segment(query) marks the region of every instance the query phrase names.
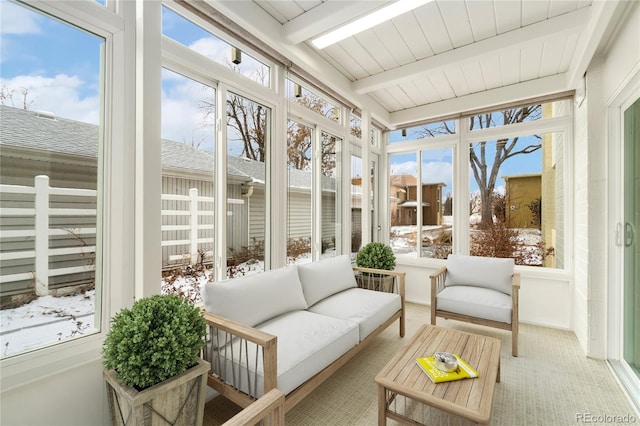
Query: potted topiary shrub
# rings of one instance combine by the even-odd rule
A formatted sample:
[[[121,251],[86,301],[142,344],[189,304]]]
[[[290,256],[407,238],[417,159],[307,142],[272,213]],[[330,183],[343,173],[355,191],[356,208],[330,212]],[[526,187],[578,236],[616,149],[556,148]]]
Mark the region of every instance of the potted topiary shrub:
[[[155,295],[137,300],[131,308],[124,308],[112,318],[112,325],[103,344],[103,362],[112,422],[113,425],[146,425],[150,424],[201,425],[203,421],[207,375],[211,365],[197,356],[205,344],[206,323],[200,309],[177,295]]]
[[[391,248],[386,244],[379,242],[370,242],[361,248],[358,252],[356,258],[356,266],[366,268],[389,270],[393,270],[396,265],[396,258]],[[390,292],[393,288],[394,277],[373,273],[361,272],[356,276],[359,287],[368,288]]]

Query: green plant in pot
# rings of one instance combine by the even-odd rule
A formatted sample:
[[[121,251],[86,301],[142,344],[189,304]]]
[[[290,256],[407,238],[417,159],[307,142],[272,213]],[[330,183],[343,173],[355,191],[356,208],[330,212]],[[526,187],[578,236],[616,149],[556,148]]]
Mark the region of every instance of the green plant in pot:
[[[206,323],[200,309],[177,295],[155,295],[137,300],[131,308],[124,308],[112,318],[112,325],[104,342],[102,351],[113,424],[140,425],[145,423],[145,417],[156,416],[170,420],[172,425],[194,425],[202,423],[207,374],[210,365],[197,356],[205,344]]]
[[[393,270],[396,265],[396,257],[391,248],[387,245],[381,242],[370,242],[361,248],[358,252],[356,258],[356,266],[366,268],[386,270]],[[378,290],[391,291],[393,284],[393,277],[389,276],[384,276],[380,274],[361,272],[358,279],[359,286],[366,288],[372,288]]]

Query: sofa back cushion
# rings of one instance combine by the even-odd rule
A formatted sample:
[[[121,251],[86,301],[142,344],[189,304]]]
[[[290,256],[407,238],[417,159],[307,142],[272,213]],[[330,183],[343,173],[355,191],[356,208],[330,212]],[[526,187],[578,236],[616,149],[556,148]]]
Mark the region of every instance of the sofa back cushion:
[[[272,318],[294,310],[303,310],[307,307],[296,267],[288,267],[222,281],[204,284],[200,286],[203,302],[207,311],[250,326],[255,326]]]
[[[349,255],[343,255],[325,259],[319,261],[297,265],[306,303],[310,306],[331,295],[350,288],[357,287]]]
[[[512,295],[512,276],[514,272],[514,260],[511,258],[499,258],[459,255],[450,254],[446,261],[447,274],[445,286],[463,285],[479,287],[491,289],[499,291],[508,295]]]

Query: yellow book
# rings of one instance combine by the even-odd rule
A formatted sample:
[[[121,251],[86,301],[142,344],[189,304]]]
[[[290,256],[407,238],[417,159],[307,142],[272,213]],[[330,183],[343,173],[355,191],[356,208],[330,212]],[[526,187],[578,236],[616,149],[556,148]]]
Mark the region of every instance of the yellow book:
[[[451,372],[446,372],[439,369],[434,356],[424,357],[418,358],[416,361],[419,366],[423,369],[428,376],[434,383],[438,383],[470,378],[479,377],[479,373],[465,361],[460,358],[457,354],[453,354],[457,360],[458,365],[457,369]]]

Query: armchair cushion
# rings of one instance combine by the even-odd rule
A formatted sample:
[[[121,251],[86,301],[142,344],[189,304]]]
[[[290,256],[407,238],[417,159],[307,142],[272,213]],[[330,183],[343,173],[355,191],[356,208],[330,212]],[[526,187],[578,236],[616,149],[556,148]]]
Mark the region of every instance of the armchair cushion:
[[[512,298],[504,293],[481,287],[456,285],[444,288],[445,289],[437,295],[437,309],[469,316],[511,324],[512,320]]]
[[[511,258],[497,258],[456,255],[450,254],[446,261],[447,275],[445,283],[445,287],[456,286],[471,286],[491,289],[499,291],[507,295],[511,296],[512,292],[512,276],[514,272],[514,260]]]
[[[318,302],[334,294],[347,289],[357,287],[354,272],[352,268],[349,255],[343,255],[325,259],[320,261],[303,264],[298,265],[298,270],[305,298],[308,306],[312,306]]]

